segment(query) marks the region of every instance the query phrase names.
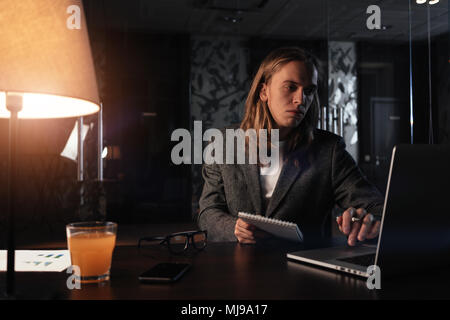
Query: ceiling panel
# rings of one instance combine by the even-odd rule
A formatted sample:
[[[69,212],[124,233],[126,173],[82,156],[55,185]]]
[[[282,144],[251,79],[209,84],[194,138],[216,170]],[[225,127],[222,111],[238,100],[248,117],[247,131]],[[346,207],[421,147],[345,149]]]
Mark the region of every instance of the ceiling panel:
[[[372,39],[376,40],[409,41],[409,0],[403,0],[85,0],[86,10],[91,23],[99,27],[156,32],[248,36],[308,39],[355,40]],[[448,32],[448,0],[430,6],[430,30],[432,36]],[[426,39],[428,34],[427,16],[428,10],[426,5],[420,5],[411,0],[412,13],[411,18],[413,39]],[[366,21],[369,16],[365,11],[370,4],[377,4],[381,10],[382,30],[367,30]]]

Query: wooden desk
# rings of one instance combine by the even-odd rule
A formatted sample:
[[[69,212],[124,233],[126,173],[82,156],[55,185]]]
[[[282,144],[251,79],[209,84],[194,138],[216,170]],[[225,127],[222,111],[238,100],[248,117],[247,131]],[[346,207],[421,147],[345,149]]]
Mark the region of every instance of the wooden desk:
[[[450,298],[448,289],[450,282],[444,271],[440,274],[436,272],[419,276],[413,276],[394,281],[381,280],[381,290],[369,290],[366,286],[366,280],[349,275],[293,262],[286,260],[286,253],[298,250],[298,246],[289,244],[243,245],[235,243],[209,243],[205,250],[197,253],[190,252],[186,255],[178,256],[170,255],[166,247],[158,245],[138,249],[128,238],[127,245],[118,245],[114,251],[111,273],[111,281],[100,284],[83,284],[80,290],[69,290],[66,285],[68,273],[17,273],[17,289],[20,297],[37,299],[127,299],[192,300],[230,299],[271,300],[326,299],[411,299]],[[193,267],[178,282],[171,284],[141,284],[138,280],[139,274],[156,264],[165,261],[189,262]],[[5,280],[5,272],[0,272],[0,278],[3,285]]]

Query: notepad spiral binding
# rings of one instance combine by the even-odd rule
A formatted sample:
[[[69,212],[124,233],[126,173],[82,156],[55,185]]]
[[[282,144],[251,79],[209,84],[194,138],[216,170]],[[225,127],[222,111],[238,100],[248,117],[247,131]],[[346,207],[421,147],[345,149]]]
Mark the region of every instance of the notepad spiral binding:
[[[303,242],[303,235],[298,226],[298,225],[292,222],[284,221],[278,219],[270,218],[259,215],[252,214],[243,212],[238,212],[238,216],[248,222],[255,225],[256,227],[272,234],[278,237],[287,239],[293,241],[299,242]]]
[[[245,218],[257,220],[264,222],[266,222],[279,225],[281,226],[292,227],[296,226],[296,224],[292,222],[284,221],[272,218],[264,217],[265,216],[256,215],[248,213],[243,212],[239,212],[240,216],[243,218]]]

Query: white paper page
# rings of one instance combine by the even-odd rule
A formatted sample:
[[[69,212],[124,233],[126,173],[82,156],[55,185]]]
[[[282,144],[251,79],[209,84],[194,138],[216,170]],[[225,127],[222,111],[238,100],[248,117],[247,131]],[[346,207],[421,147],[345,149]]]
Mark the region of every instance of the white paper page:
[[[61,272],[70,266],[71,262],[69,250],[15,250],[15,271],[24,271],[28,272],[39,271]],[[7,267],[7,250],[0,250],[0,271],[6,271]]]
[[[64,149],[61,154],[61,156],[65,157],[74,161],[76,161],[78,154],[78,121],[76,121],[75,124],[74,128],[71,133]],[[82,142],[84,143],[87,134],[89,129],[89,125],[84,125],[83,123],[82,130]]]

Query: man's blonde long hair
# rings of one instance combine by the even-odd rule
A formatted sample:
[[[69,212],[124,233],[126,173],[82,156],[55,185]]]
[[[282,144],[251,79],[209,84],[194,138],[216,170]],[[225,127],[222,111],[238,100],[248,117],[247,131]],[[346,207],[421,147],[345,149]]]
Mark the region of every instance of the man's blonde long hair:
[[[315,68],[319,73],[319,65],[318,60],[305,50],[297,47],[283,47],[272,51],[262,62],[254,78],[247,98],[245,104],[245,115],[239,127],[245,131],[248,129],[255,129],[257,133],[261,129],[267,129],[269,137],[272,129],[276,128],[276,123],[271,114],[268,105],[260,99],[260,92],[264,83],[268,84],[275,73],[284,65],[292,61],[299,61],[304,62],[309,72],[312,74]],[[320,105],[318,95],[316,91],[311,105],[300,125],[291,132],[288,138],[287,147],[288,153],[301,144],[309,144],[314,138],[313,132],[317,125]]]

